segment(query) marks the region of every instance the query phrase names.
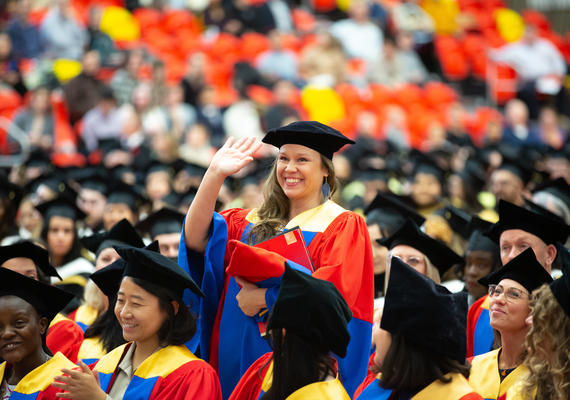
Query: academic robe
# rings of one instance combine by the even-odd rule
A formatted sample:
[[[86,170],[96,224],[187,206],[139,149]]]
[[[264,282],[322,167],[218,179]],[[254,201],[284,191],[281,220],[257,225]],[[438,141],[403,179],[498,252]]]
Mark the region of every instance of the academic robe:
[[[76,363],[78,359],[78,353],[84,338],[82,330],[75,322],[61,314],[57,314],[50,324],[47,333],[46,342],[47,346],[53,354],[60,352],[68,358],[72,362]]]
[[[231,400],[257,400],[266,392],[270,389],[272,383],[273,369],[273,364],[271,360],[272,353],[267,353],[258,359],[246,372],[239,382],[229,398]],[[341,383],[338,379],[309,384],[297,390],[287,397],[286,400],[351,400]]]
[[[217,375],[213,368],[209,364],[198,358],[184,346],[168,346],[157,351],[143,361],[136,370],[128,386],[123,399],[128,400],[216,400],[221,399],[221,393]],[[99,374],[101,389],[108,393],[112,386],[120,361],[132,343],[128,343],[115,349],[103,357],[95,364],[94,368]]]
[[[98,316],[98,311],[94,308],[85,304],[82,304],[72,313],[69,314],[69,318],[75,321],[78,324],[84,333],[88,327],[93,323]]]
[[[475,392],[464,377],[464,376],[458,373],[448,373],[443,377],[453,379],[448,383],[444,383],[439,380],[433,382],[410,398],[410,400],[482,400],[481,396]],[[395,398],[396,394],[390,389],[386,389],[380,386],[378,379],[367,379],[358,389],[354,399],[361,400],[389,400]]]
[[[106,353],[98,336],[93,338],[88,338],[84,339],[79,349],[78,355],[78,359],[82,361],[87,365],[93,364],[103,357]]]
[[[490,324],[489,301],[488,295],[485,295],[473,303],[469,309],[467,320],[467,351],[466,356],[467,358],[486,353],[492,350],[493,341],[494,339],[493,330]]]
[[[495,400],[507,393],[508,389],[528,375],[528,370],[524,365],[520,365],[515,369],[501,381],[499,373],[498,363],[498,359],[500,348],[487,353],[474,357],[472,361],[472,366],[469,378],[469,384],[486,400]]]
[[[228,243],[232,238],[246,243],[252,226],[258,220],[256,210],[230,209],[220,214],[214,213],[207,246],[204,254],[198,254],[187,248],[182,233],[179,251],[179,263],[201,287],[206,296],[203,300],[187,291],[185,300],[200,317],[194,345],[199,343],[202,356],[218,370],[224,399],[228,398],[240,378],[256,360],[271,349],[260,333],[259,323],[265,322],[269,313],[249,318],[240,309],[235,298],[240,289],[234,278],[226,273],[228,262]],[[373,266],[371,245],[364,220],[356,214],[346,210],[330,200],[321,205],[306,211],[292,219],[284,229],[300,226],[315,270],[312,276],[332,282],[343,295],[353,314],[348,327],[351,338],[345,359],[337,357],[340,378],[350,396],[365,377],[370,348],[373,312]],[[279,277],[270,279],[266,282],[259,282],[258,286],[267,288],[266,302],[269,312],[277,298],[280,282]],[[270,268],[266,265],[260,266],[260,271]]]
[[[69,360],[61,353],[56,353],[52,358],[45,363],[31,371],[24,377],[20,381],[16,386],[9,400],[57,400],[56,394],[63,391],[50,385],[54,382],[55,377],[62,375],[61,370],[63,368],[72,369],[77,366]],[[3,382],[6,368],[6,361],[0,365],[0,382]]]

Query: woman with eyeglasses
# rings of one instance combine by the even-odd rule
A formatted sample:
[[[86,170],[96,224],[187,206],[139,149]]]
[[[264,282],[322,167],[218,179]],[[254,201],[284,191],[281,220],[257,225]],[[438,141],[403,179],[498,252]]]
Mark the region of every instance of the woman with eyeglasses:
[[[553,279],[537,260],[533,250],[529,248],[513,259],[497,271],[480,280],[481,284],[489,286],[490,309],[490,325],[500,333],[502,347],[473,358],[469,381],[470,385],[485,399],[497,399],[505,394],[509,388],[526,376],[528,370],[522,363],[526,355],[525,338],[530,326],[530,296],[533,291],[545,283],[550,283]]]

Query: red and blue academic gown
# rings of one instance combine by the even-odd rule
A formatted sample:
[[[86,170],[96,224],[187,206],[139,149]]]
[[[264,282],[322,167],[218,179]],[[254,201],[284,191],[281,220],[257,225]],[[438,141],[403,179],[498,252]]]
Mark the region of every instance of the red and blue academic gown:
[[[190,302],[193,311],[200,316],[194,346],[199,342],[201,355],[215,367],[219,374],[224,398],[228,398],[241,377],[256,360],[271,349],[260,332],[259,323],[265,322],[270,312],[264,312],[255,317],[248,317],[239,308],[236,297],[240,289],[233,277],[225,272],[229,262],[229,241],[233,239],[246,243],[251,228],[257,219],[255,210],[230,209],[220,214],[214,213],[206,249],[203,254],[198,254],[187,248],[182,233],[179,251],[179,263],[201,287],[206,296],[203,300],[189,293],[185,300]],[[371,245],[364,220],[356,214],[346,210],[330,200],[321,205],[302,213],[291,220],[284,229],[300,227],[314,266],[313,276],[332,282],[343,295],[354,316],[348,326],[351,338],[345,359],[337,357],[340,379],[350,396],[366,375],[371,339],[373,311],[373,267]],[[266,280],[256,281],[257,285],[268,289],[265,296],[269,311],[275,302],[279,290],[281,273]],[[283,262],[272,266],[269,258],[262,264],[248,265],[244,262],[243,269],[254,269],[258,276],[263,271],[283,269]]]
[[[411,400],[482,400],[482,397],[474,391],[467,381],[464,376],[459,373],[448,373],[443,377],[451,378],[451,382],[446,383],[436,380],[420,391],[408,398]],[[393,390],[381,387],[378,377],[367,378],[357,390],[355,394],[355,399],[360,400],[383,400],[400,399]]]
[[[76,310],[69,314],[69,318],[75,321],[77,325],[81,328],[84,333],[88,327],[95,321],[98,315],[97,310],[90,306],[82,304]]]
[[[495,400],[505,396],[508,390],[517,383],[525,379],[529,373],[528,369],[524,365],[520,365],[508,374],[502,381],[499,373],[498,360],[500,349],[496,349],[487,353],[474,357],[472,361],[472,365],[469,378],[469,384],[486,400]]]
[[[87,365],[90,365],[96,362],[103,357],[106,353],[101,342],[99,337],[93,337],[84,339],[80,347],[78,354],[78,359],[82,361]]]
[[[78,353],[84,338],[82,329],[75,322],[61,314],[57,314],[55,318],[51,322],[47,332],[46,341],[47,346],[53,354],[60,352],[73,362],[76,363],[78,359]]]
[[[61,368],[72,369],[76,367],[74,363],[69,360],[61,353],[56,353],[52,358],[45,363],[30,372],[19,381],[11,395],[10,400],[57,400],[56,393],[60,393],[63,391],[52,386],[55,377],[62,375]],[[0,382],[3,382],[6,369],[6,361],[0,365]]]
[[[267,353],[255,361],[240,380],[228,400],[257,400],[271,388],[273,373],[272,353]],[[297,390],[287,397],[286,400],[304,400],[308,399],[331,400],[351,400],[338,378],[337,379],[313,383],[305,386]]]
[[[490,324],[489,301],[488,295],[485,295],[473,303],[469,309],[467,320],[467,350],[466,357],[471,357],[486,353],[492,350],[492,348],[494,337],[493,330]]]
[[[221,400],[221,392],[217,375],[213,368],[206,362],[198,358],[184,346],[168,346],[157,351],[143,361],[136,370],[128,386],[123,399],[128,400]],[[120,362],[132,343],[128,343],[115,349],[100,359],[94,367],[99,374],[101,389],[108,393],[112,387]]]

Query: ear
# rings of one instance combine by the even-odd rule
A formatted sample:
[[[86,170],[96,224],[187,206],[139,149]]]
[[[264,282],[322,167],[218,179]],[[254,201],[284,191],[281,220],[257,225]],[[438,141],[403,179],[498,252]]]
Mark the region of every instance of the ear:
[[[557,254],[557,250],[555,246],[552,244],[548,244],[546,251],[547,249],[546,255],[547,253],[547,262],[550,264],[548,265],[552,265],[552,264],[556,258]]]
[[[49,325],[49,322],[47,318],[45,317],[41,317],[38,322],[38,323],[40,330],[41,335],[44,335],[46,332]]]
[[[178,302],[173,300],[172,302],[171,300],[171,304],[173,308],[174,314],[174,315],[178,315],[177,314],[179,310],[179,304]]]

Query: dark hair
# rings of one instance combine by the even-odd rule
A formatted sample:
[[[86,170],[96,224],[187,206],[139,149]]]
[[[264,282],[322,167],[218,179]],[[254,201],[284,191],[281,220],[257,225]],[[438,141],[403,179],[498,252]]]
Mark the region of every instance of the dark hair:
[[[107,353],[119,346],[125,343],[121,327],[115,315],[114,310],[117,298],[115,295],[111,298],[109,298],[109,305],[106,311],[98,316],[94,322],[86,329],[84,336],[86,338],[94,338],[99,337],[99,339],[105,352]]]
[[[196,331],[196,323],[195,318],[190,312],[188,308],[183,302],[181,298],[168,289],[150,282],[137,278],[131,278],[135,284],[139,286],[159,299],[159,308],[167,314],[167,318],[161,327],[158,332],[159,343],[164,346],[169,345],[182,345],[192,338]],[[179,305],[176,315],[171,301],[176,301]]]
[[[81,253],[81,248],[82,250],[81,244],[79,240],[77,229],[75,224],[76,220],[73,220],[73,234],[74,236],[72,246],[69,252],[65,255],[63,260],[63,264],[70,262],[82,256]],[[48,243],[47,238],[49,227],[51,221],[51,217],[44,221],[41,233],[41,239],[46,243]]]
[[[463,364],[420,346],[410,342],[404,336],[393,334],[391,343],[381,367],[382,376],[380,382],[382,387],[398,391],[411,392],[415,393],[437,380],[448,384],[450,380],[443,377],[450,372],[457,372],[468,378],[471,365],[467,360]]]
[[[273,362],[273,372],[272,387],[260,398],[263,400],[281,400],[286,398],[295,391],[311,383],[322,381],[329,375],[334,375],[335,371],[334,362],[327,352],[320,351],[314,345],[302,339],[294,333],[290,332],[283,333],[282,328],[270,330],[272,340],[273,354],[272,358]]]

